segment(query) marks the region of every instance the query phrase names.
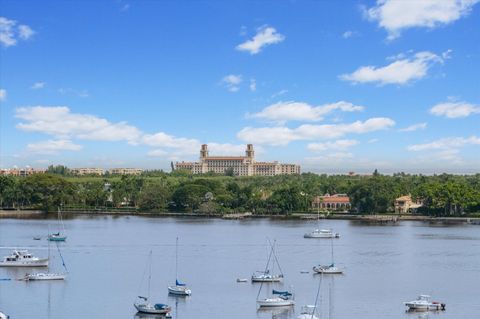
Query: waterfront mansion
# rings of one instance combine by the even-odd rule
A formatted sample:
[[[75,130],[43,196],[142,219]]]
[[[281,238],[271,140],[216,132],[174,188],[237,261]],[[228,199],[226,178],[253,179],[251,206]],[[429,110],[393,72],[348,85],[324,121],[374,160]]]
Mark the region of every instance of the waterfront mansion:
[[[223,174],[229,169],[233,170],[233,174],[237,176],[268,176],[281,175],[300,174],[300,166],[293,164],[283,164],[276,161],[272,162],[259,162],[255,161],[254,149],[252,144],[248,144],[245,152],[245,156],[209,156],[208,148],[208,144],[202,144],[200,152],[200,162],[176,162],[176,169],[181,170],[187,170],[194,174],[199,174],[211,172]]]

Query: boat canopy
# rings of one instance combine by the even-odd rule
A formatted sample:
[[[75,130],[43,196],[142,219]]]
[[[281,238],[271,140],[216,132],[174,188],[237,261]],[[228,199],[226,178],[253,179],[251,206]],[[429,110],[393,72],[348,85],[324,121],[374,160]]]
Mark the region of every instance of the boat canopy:
[[[154,307],[156,310],[163,310],[169,307],[167,306],[169,305],[163,304],[155,304]]]
[[[184,283],[179,282],[177,278],[176,283],[176,285],[179,286],[186,286],[186,284]]]
[[[282,291],[272,290],[272,294],[280,295],[285,296],[292,296],[292,294],[290,292],[286,291]]]

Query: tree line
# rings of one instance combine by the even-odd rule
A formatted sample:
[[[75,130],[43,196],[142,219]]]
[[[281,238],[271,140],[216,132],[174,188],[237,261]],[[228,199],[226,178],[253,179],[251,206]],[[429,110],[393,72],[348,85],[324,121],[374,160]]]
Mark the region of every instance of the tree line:
[[[52,169],[50,173],[33,175],[26,177],[0,176],[0,204],[1,208],[56,210],[58,206],[74,206],[86,208],[105,207],[130,207],[144,211],[174,211],[204,214],[219,214],[235,212],[251,212],[255,214],[285,214],[311,211],[311,202],[317,195],[341,193],[346,194],[350,197],[352,213],[367,214],[392,213],[394,209],[394,200],[403,195],[411,194],[413,199],[421,199],[425,205],[418,210],[420,214],[436,216],[461,216],[480,212],[480,174],[472,175],[457,175],[445,174],[428,176],[399,173],[392,175],[383,175],[375,171],[372,175],[364,176],[303,174],[293,175],[239,177],[213,174],[195,175],[180,171],[169,173],[161,171],[148,171],[139,176],[70,176],[68,169],[64,168]]]

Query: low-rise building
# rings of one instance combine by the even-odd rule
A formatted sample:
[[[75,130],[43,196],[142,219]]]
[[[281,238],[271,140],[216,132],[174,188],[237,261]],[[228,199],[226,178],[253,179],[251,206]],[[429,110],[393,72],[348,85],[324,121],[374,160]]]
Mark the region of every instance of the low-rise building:
[[[317,196],[313,199],[312,204],[312,209],[333,210],[347,210],[351,209],[350,199],[347,194],[336,194],[330,195],[328,193],[322,196]]]
[[[77,175],[100,175],[98,176],[104,175],[104,170],[100,168],[74,168],[72,169],[71,170],[72,174]]]
[[[21,168],[5,169],[1,169],[0,171],[0,175],[17,176],[24,177],[29,176],[35,174],[41,174],[46,172],[46,169],[37,169],[29,167],[25,168]]]
[[[423,206],[423,202],[421,199],[413,200],[412,199],[411,195],[405,195],[395,199],[394,208],[395,206],[395,212],[399,214],[406,214],[415,212],[419,207]]]
[[[300,166],[295,164],[284,164],[277,161],[271,162],[257,162],[255,159],[254,149],[252,144],[248,144],[245,152],[245,156],[209,156],[208,145],[205,144],[201,146],[199,162],[176,162],[176,169],[189,171],[193,174],[202,174],[212,172],[219,174],[223,174],[228,170],[233,170],[233,174],[239,176],[269,176],[295,174],[300,174]]]
[[[134,168],[114,168],[109,170],[109,173],[115,175],[138,175],[142,174],[143,170],[144,169]]]

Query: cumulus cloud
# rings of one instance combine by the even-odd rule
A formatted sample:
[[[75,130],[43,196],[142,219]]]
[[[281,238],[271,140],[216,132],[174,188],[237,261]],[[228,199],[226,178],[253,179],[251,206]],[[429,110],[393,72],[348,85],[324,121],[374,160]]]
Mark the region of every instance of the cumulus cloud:
[[[423,122],[425,123],[420,123],[414,124],[404,128],[398,130],[401,132],[409,132],[426,129],[427,125],[427,123]]]
[[[250,79],[250,83],[249,87],[250,91],[255,92],[256,90],[256,80],[254,79]]]
[[[237,75],[232,74],[225,76],[222,80],[222,84],[231,92],[235,92],[239,91],[240,87],[238,86],[243,82],[242,77],[241,75]]]
[[[236,49],[240,51],[244,51],[248,52],[252,55],[258,54],[264,47],[270,45],[282,42],[285,38],[285,36],[277,32],[275,28],[267,26],[263,26],[257,29],[257,33],[252,39],[248,40],[241,44],[237,45]]]
[[[315,106],[302,102],[289,101],[285,102],[279,102],[271,105],[265,108],[260,112],[252,114],[247,114],[248,117],[263,119],[280,123],[293,120],[300,121],[310,121],[314,122],[323,120],[324,116],[336,110],[339,110],[345,112],[350,112],[361,111],[365,108],[362,106],[355,105],[351,103],[343,101]]]
[[[137,141],[141,133],[136,127],[129,125],[125,122],[112,123],[105,119],[92,115],[87,114],[73,113],[67,106],[33,106],[17,108],[15,116],[23,121],[16,125],[17,128],[26,131],[43,133],[64,139],[73,138],[88,140],[113,141],[119,141],[124,140],[131,142]]]
[[[410,1],[388,0],[377,0],[376,5],[366,10],[365,15],[369,20],[377,22],[379,26],[385,29],[388,33],[387,40],[392,40],[400,36],[403,30],[414,27],[422,27],[432,29],[440,26],[449,24],[469,14],[472,8],[480,0],[432,0]]]
[[[360,134],[387,129],[395,125],[394,120],[387,118],[372,118],[365,121],[358,121],[347,124],[331,124],[317,125],[305,124],[293,129],[284,126],[255,128],[251,127],[246,127],[237,133],[237,137],[242,140],[250,143],[276,145],[286,145],[293,141],[300,140],[329,139],[339,138],[347,134]]]
[[[467,138],[463,137],[452,137],[439,139],[428,143],[411,145],[406,148],[410,151],[418,151],[439,150],[443,150],[456,149],[461,148],[468,145],[480,145],[480,137],[473,135]]]
[[[480,106],[479,106],[465,102],[446,102],[444,103],[440,103],[434,106],[430,109],[430,113],[437,116],[443,116],[449,118],[462,118],[470,116],[471,114],[480,113]]]
[[[36,82],[31,86],[32,87],[30,88],[35,90],[44,88],[46,84],[45,82]]]
[[[358,140],[354,140],[342,139],[344,140],[328,141],[330,142],[320,143],[311,143],[307,145],[307,149],[314,152],[320,152],[330,150],[345,150],[349,148],[358,144]]]
[[[58,140],[50,140],[33,143],[27,145],[27,149],[29,152],[41,154],[54,154],[60,151],[78,151],[82,149],[82,145],[74,144],[72,141],[64,139],[60,139]]]
[[[362,66],[352,73],[340,75],[340,80],[349,81],[353,83],[378,83],[379,85],[394,84],[398,84],[403,85],[415,80],[422,79],[427,75],[428,71],[433,65],[444,62],[444,57],[427,51],[423,51],[415,54],[411,57],[404,57],[404,55],[399,55],[394,57],[395,61],[383,67],[371,66]]]
[[[8,47],[13,46],[17,44],[19,40],[27,40],[33,36],[35,32],[27,25],[17,25],[17,21],[8,19],[4,17],[0,17],[0,42],[4,47]]]
[[[6,100],[7,96],[7,91],[4,89],[0,89],[0,102],[2,102]]]

